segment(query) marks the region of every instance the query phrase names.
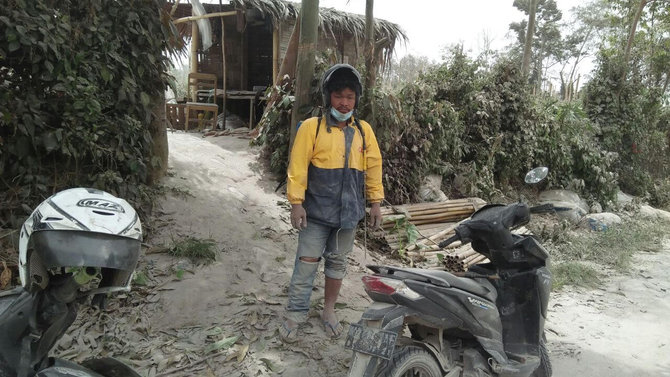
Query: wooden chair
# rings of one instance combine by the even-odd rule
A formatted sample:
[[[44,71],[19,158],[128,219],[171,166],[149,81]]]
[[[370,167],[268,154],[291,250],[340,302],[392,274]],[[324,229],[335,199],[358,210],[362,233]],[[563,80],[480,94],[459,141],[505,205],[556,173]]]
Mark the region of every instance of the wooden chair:
[[[185,119],[185,130],[189,130],[189,124],[195,121],[198,125],[198,129],[202,130],[205,125],[211,124],[211,129],[217,128],[218,110],[218,106],[216,103],[217,79],[216,75],[204,73],[189,73],[187,89],[190,101],[186,102]],[[207,113],[212,113],[213,118],[207,118]],[[190,117],[195,114],[195,119]]]

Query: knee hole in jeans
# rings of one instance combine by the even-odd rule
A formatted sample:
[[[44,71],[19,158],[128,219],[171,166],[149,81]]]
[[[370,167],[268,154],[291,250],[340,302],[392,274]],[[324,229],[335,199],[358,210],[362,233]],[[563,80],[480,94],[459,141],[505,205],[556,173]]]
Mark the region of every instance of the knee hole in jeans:
[[[311,257],[299,257],[300,261],[306,263],[318,263],[321,259],[321,257],[317,258]]]

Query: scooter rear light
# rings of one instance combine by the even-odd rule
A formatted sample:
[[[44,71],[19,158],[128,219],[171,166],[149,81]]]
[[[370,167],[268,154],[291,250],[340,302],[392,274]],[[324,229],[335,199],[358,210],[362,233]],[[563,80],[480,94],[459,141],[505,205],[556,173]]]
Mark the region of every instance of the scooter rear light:
[[[379,294],[389,295],[393,294],[396,290],[394,286],[388,284],[385,282],[392,279],[384,279],[377,276],[363,276],[362,280],[365,287],[366,291],[370,292],[381,293]]]
[[[399,294],[411,299],[416,299],[421,297],[421,295],[411,289],[401,280],[385,278],[378,276],[371,275],[362,277],[362,280],[366,291],[385,295]]]

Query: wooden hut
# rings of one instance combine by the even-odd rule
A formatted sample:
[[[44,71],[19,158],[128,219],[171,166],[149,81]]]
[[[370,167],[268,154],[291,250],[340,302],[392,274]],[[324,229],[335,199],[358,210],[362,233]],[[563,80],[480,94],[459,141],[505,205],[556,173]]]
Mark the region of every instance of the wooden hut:
[[[297,20],[300,5],[282,0],[230,0],[220,4],[202,3],[210,24],[212,45],[207,49],[202,49],[202,37],[198,35],[191,4],[183,2],[169,3],[172,18],[182,35],[192,40],[191,49],[190,72],[214,73],[218,79],[218,88],[226,88],[223,92],[224,107],[239,115],[250,115],[250,128],[253,122],[253,106],[260,91],[273,83],[286,52],[292,32]],[[363,15],[352,14],[329,8],[320,8],[318,50],[330,50],[336,61],[356,65],[363,61],[365,20]],[[398,25],[383,20],[375,19],[375,39],[381,68],[390,61],[396,43],[406,41],[406,36]],[[224,104],[226,99],[249,99],[251,106],[241,103]]]

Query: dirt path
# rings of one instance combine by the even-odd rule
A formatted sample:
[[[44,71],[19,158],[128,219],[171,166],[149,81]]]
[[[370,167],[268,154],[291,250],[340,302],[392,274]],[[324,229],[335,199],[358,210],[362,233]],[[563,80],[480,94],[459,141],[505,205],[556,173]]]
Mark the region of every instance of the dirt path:
[[[670,309],[670,242],[666,242],[661,252],[641,252],[635,255],[635,268],[630,274],[611,277],[602,288],[594,290],[570,289],[552,296],[549,319],[547,323],[549,346],[554,367],[554,377],[591,376],[641,377],[646,376],[670,376],[670,320],[668,316]]]
[[[282,344],[274,330],[279,326],[286,299],[286,291],[293,265],[297,235],[289,226],[287,203],[283,196],[274,192],[276,182],[262,177],[256,159],[257,149],[248,147],[249,140],[231,137],[201,138],[195,134],[173,133],[170,137],[170,176],[162,184],[176,188],[161,205],[161,214],[156,220],[169,225],[160,228],[151,242],[155,244],[187,236],[215,239],[223,251],[215,264],[205,267],[193,267],[194,273],[166,285],[160,299],[160,308],[149,320],[154,323],[154,330],[171,331],[192,327],[205,329],[222,328],[222,336],[241,336],[237,344],[249,345],[249,351],[242,362],[230,361],[210,370],[217,376],[244,376],[271,375],[280,372],[289,376],[337,376],[345,374],[351,354],[343,348],[344,339],[333,341],[326,338],[317,317],[323,300],[323,275],[320,270],[313,296],[314,316],[303,330],[304,340],[290,346]],[[339,313],[342,321],[355,322],[369,302],[359,283],[366,263],[374,262],[357,247],[351,258],[350,275],[345,279]],[[157,255],[149,257],[147,262],[156,265],[173,264],[167,256]],[[187,191],[193,196],[174,194]]]
[[[286,290],[293,264],[297,235],[289,227],[287,202],[283,196],[274,192],[275,182],[262,176],[256,157],[259,150],[248,147],[248,140],[231,137],[201,138],[198,134],[170,133],[169,138],[170,157],[169,174],[162,183],[173,189],[156,211],[157,230],[148,242],[155,247],[185,236],[214,239],[223,251],[215,263],[206,267],[193,266],[162,254],[149,254],[142,263],[161,273],[163,282],[152,289],[148,300],[142,303],[142,332],[127,330],[122,335],[141,342],[149,336],[154,342],[149,362],[131,361],[134,366],[150,376],[188,365],[192,365],[169,376],[262,376],[269,375],[300,376],[345,376],[351,353],[345,349],[343,339],[335,341],[326,338],[317,318],[323,298],[323,273],[319,274],[313,297],[313,316],[302,332],[303,337],[297,344],[289,346],[280,343],[276,333],[286,299]],[[629,276],[614,277],[603,290],[590,291],[572,290],[552,296],[548,326],[549,346],[554,365],[554,376],[668,376],[670,322],[667,318],[670,283],[666,273],[670,263],[669,246],[663,253],[639,255],[639,269]],[[379,262],[356,247],[350,259],[350,272],[344,283],[338,313],[345,322],[356,322],[369,301],[360,283],[365,264]],[[234,347],[215,357],[208,351],[214,342],[234,336],[239,337]],[[190,272],[180,279],[174,278],[175,265]]]

